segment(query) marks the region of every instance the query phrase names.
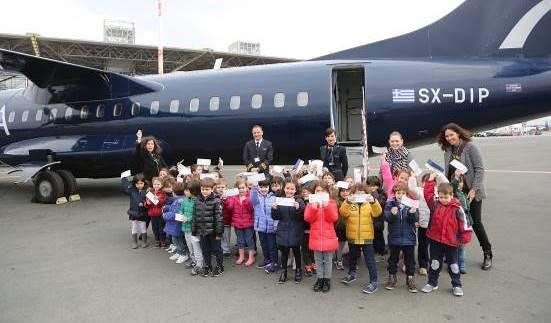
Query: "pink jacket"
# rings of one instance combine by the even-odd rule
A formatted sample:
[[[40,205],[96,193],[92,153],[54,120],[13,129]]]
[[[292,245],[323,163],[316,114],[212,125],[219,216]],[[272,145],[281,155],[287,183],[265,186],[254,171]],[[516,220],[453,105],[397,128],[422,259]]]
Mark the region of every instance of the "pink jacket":
[[[224,210],[231,214],[231,225],[238,229],[252,228],[254,224],[254,212],[249,193],[246,197],[241,203],[239,195],[230,197],[224,201]]]
[[[380,166],[383,180],[383,184],[384,188],[386,191],[388,200],[394,198],[394,194],[392,190],[393,187],[396,181],[394,179],[392,175],[390,164],[383,158]]]

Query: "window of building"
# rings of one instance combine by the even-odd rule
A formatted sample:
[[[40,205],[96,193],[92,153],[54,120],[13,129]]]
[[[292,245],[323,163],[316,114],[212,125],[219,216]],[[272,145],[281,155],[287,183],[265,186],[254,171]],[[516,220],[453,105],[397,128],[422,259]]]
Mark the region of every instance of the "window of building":
[[[122,113],[122,104],[118,103],[114,105],[113,114],[114,117],[120,117]]]
[[[232,96],[230,99],[230,109],[233,110],[238,110],[240,106],[240,96]]]
[[[96,112],[96,118],[100,119],[104,117],[105,115],[105,106],[103,104],[99,104],[97,107]]]
[[[136,103],[138,102],[132,104],[131,112],[132,116],[138,116],[140,112],[140,103]]]
[[[8,121],[10,123],[14,122],[15,118],[15,111],[11,111],[9,114]]]
[[[308,92],[299,92],[297,95],[297,105],[300,107],[304,107],[308,105]]]
[[[190,102],[190,112],[197,112],[199,108],[199,103],[200,103],[198,98],[192,98]]]
[[[158,114],[159,110],[159,101],[152,101],[150,108],[150,114],[154,115]]]
[[[22,122],[26,122],[28,119],[29,111],[25,110],[22,114]]]
[[[219,97],[211,97],[209,104],[209,110],[212,111],[218,111],[219,107],[220,99]]]
[[[256,94],[252,96],[251,103],[251,107],[254,109],[260,109],[262,105],[262,95],[260,94]]]
[[[172,100],[170,103],[170,108],[169,106],[170,113],[178,113],[179,109],[179,104],[180,104],[179,100]]]
[[[276,93],[274,96],[274,107],[279,108],[285,107],[284,106],[285,98],[285,94],[283,93]]]
[[[65,111],[65,118],[68,122],[69,121],[72,119],[73,112],[73,109],[70,107],[68,107]]]
[[[89,114],[89,110],[88,106],[83,106],[81,109],[80,113],[80,117],[82,120],[86,120],[87,119]]]
[[[42,109],[38,109],[36,113],[35,120],[38,121],[42,121],[43,111]]]

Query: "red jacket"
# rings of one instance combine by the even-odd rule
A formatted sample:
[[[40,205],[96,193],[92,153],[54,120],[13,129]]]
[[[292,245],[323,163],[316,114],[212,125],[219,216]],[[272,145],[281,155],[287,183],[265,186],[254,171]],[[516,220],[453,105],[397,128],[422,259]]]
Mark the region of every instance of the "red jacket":
[[[338,239],[334,228],[334,224],[338,218],[338,211],[336,203],[334,200],[330,200],[328,205],[325,207],[320,207],[314,208],[311,203],[307,205],[304,215],[304,219],[310,224],[310,228],[309,249],[316,251],[333,251],[338,249]]]
[[[246,197],[241,203],[239,194],[228,198],[224,201],[224,212],[228,212],[231,216],[231,225],[237,229],[241,229],[252,228],[254,225],[254,212],[249,193]]]
[[[434,200],[434,194],[435,181],[426,181],[424,188],[424,196],[431,213],[426,235],[431,240],[454,247],[458,247],[462,244],[467,244],[472,239],[472,230],[466,218],[465,212],[461,207],[461,203],[457,198],[453,198],[450,203],[444,205]]]
[[[158,204],[156,205],[151,202],[146,196],[145,200],[144,205],[147,210],[147,215],[150,217],[158,217],[162,216],[162,207],[165,205],[166,201],[166,195],[163,191],[155,192],[152,190],[150,190],[159,200]]]

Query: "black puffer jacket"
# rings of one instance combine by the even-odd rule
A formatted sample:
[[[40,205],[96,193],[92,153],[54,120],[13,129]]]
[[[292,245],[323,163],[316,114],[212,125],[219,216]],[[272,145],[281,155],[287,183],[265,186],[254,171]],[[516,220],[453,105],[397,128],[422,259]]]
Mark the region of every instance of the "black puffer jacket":
[[[222,211],[222,205],[220,199],[213,194],[211,194],[206,198],[201,195],[198,196],[194,205],[194,213],[192,225],[192,236],[206,236],[210,234],[214,234],[221,237],[223,233],[224,229]]]
[[[146,211],[143,205],[147,191],[146,189],[138,190],[134,186],[130,184],[127,178],[123,178],[121,181],[121,188],[124,193],[128,195],[130,199],[129,208],[127,212],[130,220],[143,221],[147,221],[147,216]]]
[[[276,236],[276,240],[278,245],[286,247],[294,247],[299,246],[302,244],[304,237],[304,215],[305,205],[303,199],[295,197],[295,201],[299,203],[299,208],[284,206],[277,206],[277,208],[272,210],[272,218],[279,221],[277,225]]]

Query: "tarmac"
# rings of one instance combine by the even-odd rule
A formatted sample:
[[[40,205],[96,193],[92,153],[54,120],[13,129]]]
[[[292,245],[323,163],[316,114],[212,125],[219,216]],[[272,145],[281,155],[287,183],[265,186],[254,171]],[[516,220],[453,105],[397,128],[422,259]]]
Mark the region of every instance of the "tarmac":
[[[0,179],[1,212],[0,217],[0,322],[288,322],[358,322],[362,321],[409,322],[548,322],[551,312],[549,297],[551,293],[551,193],[551,135],[537,136],[477,138],[476,142],[483,155],[486,171],[485,183],[488,197],[483,203],[483,219],[494,250],[494,266],[488,273],[481,270],[482,253],[475,235],[466,249],[468,274],[462,276],[466,296],[459,298],[452,296],[450,280],[445,270],[441,273],[438,292],[410,294],[405,287],[405,274],[400,274],[397,288],[391,292],[382,287],[373,295],[362,294],[361,289],[368,278],[364,263],[360,263],[359,279],[349,287],[339,282],[346,272],[333,270],[332,292],[325,294],[311,292],[315,277],[305,279],[300,285],[292,282],[281,285],[276,283],[279,274],[268,275],[259,269],[232,266],[233,258],[225,258],[225,274],[218,278],[192,277],[184,267],[169,260],[166,251],[152,248],[131,250],[127,215],[128,199],[120,192],[118,179],[96,180],[79,180],[82,200],[64,205],[31,204],[32,185],[15,186],[9,178]],[[443,165],[443,153],[434,144],[411,150],[421,166],[429,157]],[[378,263],[379,284],[383,286],[387,276],[385,263]],[[415,276],[420,289],[426,282],[426,277]],[[227,168],[227,177],[231,179],[238,167]],[[378,158],[371,158],[371,168],[377,170]]]

